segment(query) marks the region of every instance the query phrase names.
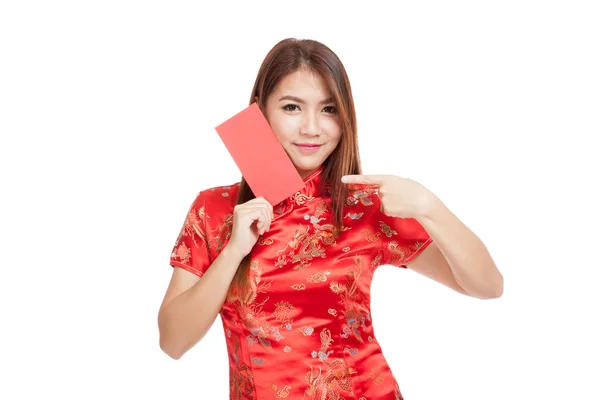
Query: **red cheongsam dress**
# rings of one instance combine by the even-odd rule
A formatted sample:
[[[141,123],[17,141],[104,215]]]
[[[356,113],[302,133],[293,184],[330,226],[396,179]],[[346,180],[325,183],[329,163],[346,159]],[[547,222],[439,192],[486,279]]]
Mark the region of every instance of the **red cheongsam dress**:
[[[226,301],[220,310],[227,346],[230,369],[230,400],[248,399],[261,400],[280,398],[299,400],[397,400],[403,398],[397,383],[383,355],[374,333],[370,309],[370,288],[373,275],[379,265],[390,264],[403,268],[432,241],[429,235],[415,219],[390,217],[382,213],[376,187],[352,184],[344,208],[344,229],[335,239],[330,191],[321,182],[323,166],[305,179],[306,187],[274,207],[274,217],[269,231],[259,238],[251,253],[249,286]],[[191,206],[171,254],[170,265],[183,268],[201,277],[229,240],[232,228],[233,212],[239,188],[238,184],[212,188],[200,192]]]

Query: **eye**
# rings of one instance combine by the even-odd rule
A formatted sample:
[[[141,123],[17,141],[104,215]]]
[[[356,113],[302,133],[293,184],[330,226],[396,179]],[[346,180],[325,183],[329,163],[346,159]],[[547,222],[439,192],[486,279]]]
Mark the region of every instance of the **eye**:
[[[327,106],[329,107],[325,107],[324,110],[328,109],[332,110],[327,112],[333,114],[337,112],[336,108],[333,106]]]
[[[293,104],[288,104],[283,107],[282,108],[287,111],[294,111],[294,109],[290,109],[289,107],[297,107],[297,105]]]

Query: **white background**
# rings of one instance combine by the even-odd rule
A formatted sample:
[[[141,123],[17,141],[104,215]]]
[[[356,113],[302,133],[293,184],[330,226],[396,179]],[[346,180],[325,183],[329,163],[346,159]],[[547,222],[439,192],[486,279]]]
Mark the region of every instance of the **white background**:
[[[444,399],[599,399],[598,257],[599,215],[597,136],[600,132],[600,16],[593,1],[500,1],[422,1],[370,7],[342,2],[245,2],[216,6],[193,2],[105,1],[3,2],[0,9],[1,314],[1,399],[59,398],[64,399],[225,399],[228,395],[228,363],[220,318],[206,337],[176,362],[159,349],[157,312],[171,275],[169,255],[190,204],[201,189],[237,182],[240,174],[213,128],[247,106],[257,69],[271,47],[285,37],[312,38],[327,44],[342,60],[350,77],[359,121],[359,140],[364,173],[390,173],[415,179],[431,189],[486,243],[505,278],[504,297],[486,301],[465,297],[411,271],[386,266],[379,269],[372,284],[374,324],[380,343],[407,400]]]

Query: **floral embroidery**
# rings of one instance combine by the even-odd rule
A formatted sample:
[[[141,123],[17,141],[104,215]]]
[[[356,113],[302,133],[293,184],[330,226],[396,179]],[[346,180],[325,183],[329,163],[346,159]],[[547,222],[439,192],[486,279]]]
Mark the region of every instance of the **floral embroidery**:
[[[257,260],[253,260],[250,267],[251,273],[251,277],[247,288],[234,288],[233,292],[228,300],[235,305],[238,314],[245,328],[249,330],[250,334],[247,338],[248,345],[255,343],[259,343],[268,350],[273,350],[270,341],[266,338],[273,334],[277,339],[279,335],[278,330],[270,325],[262,309],[268,298],[258,304],[255,303],[258,293],[267,291],[265,290],[271,286],[271,281],[262,282],[262,270],[259,268]]]
[[[365,213],[352,213],[348,212],[345,217],[352,218],[350,219],[356,220],[360,219],[364,214]]]
[[[297,284],[291,285],[292,288],[296,290],[305,290],[306,287],[304,283],[300,283],[302,284]]]
[[[207,246],[207,240],[204,231],[204,221],[206,217],[204,209],[204,206],[197,209],[193,206],[192,206],[187,213],[186,218],[176,240],[173,250],[171,254],[171,258],[185,264],[189,264],[192,256],[192,250],[185,241],[182,240],[183,237],[190,237],[194,247]]]
[[[350,354],[351,355],[356,356],[358,353],[358,349],[356,348],[346,348],[348,347],[344,348],[344,352],[346,352]]]
[[[294,313],[296,311],[295,307],[291,304],[287,302],[280,302],[275,305],[276,309],[273,313],[273,315],[277,321],[282,323],[282,327],[287,330],[292,330],[292,324],[291,326],[292,321],[291,317]]]
[[[391,254],[389,261],[389,263],[396,265],[403,264],[407,260],[409,255],[419,250],[424,244],[424,242],[416,242],[408,247],[409,253],[406,252],[405,249],[400,246],[398,242],[394,241],[390,241],[387,246],[388,249]]]
[[[389,239],[392,235],[396,235],[398,234],[397,231],[391,229],[389,225],[386,224],[382,221],[379,222],[382,231]]]
[[[264,358],[262,357],[250,357],[251,362],[252,362],[258,365],[262,365],[264,362]]]
[[[367,241],[372,243],[377,241],[379,240],[380,232],[376,232],[373,234],[371,234],[371,230],[368,228],[366,228],[361,231],[361,232],[366,235],[366,239]]]
[[[229,368],[232,368],[230,382],[230,395],[233,400],[253,399],[254,398],[253,394],[255,389],[253,376],[251,368],[240,360],[240,343],[239,336],[235,335],[234,337],[233,344],[234,348],[232,358],[233,356],[234,364]]]
[[[185,243],[181,243],[177,248],[176,252],[171,256],[178,258],[181,262],[186,264],[188,263],[191,256],[191,252],[190,248],[187,247]]]
[[[330,331],[325,328],[321,331],[321,347],[320,351],[313,351],[313,358],[317,357],[322,363],[324,367],[319,366],[318,369],[314,366],[310,366],[310,370],[306,375],[306,380],[308,384],[303,398],[342,400],[345,398],[340,395],[340,390],[353,394],[350,375],[357,373],[353,369],[348,367],[343,358],[328,358],[333,350],[326,351],[333,341]]]
[[[214,230],[210,233],[217,232],[217,234],[214,238],[214,242],[215,242],[214,246],[217,251],[221,251],[224,246],[231,235],[233,224],[233,214],[226,215],[224,221]]]
[[[381,249],[379,249],[376,256],[371,263],[371,267],[374,269],[381,265],[383,260],[383,250]]]
[[[291,387],[287,385],[283,386],[285,387],[278,391],[277,392],[277,387],[275,384],[271,384],[273,385],[270,385],[270,389],[274,391],[276,393],[273,393],[274,397],[279,398],[286,398],[289,394],[289,389],[291,389]]]
[[[332,272],[328,271],[321,271],[307,277],[307,281],[311,282],[312,283],[326,282],[327,281],[327,277]]]
[[[260,239],[258,242],[259,245],[270,245],[274,243],[274,240],[272,239]]]
[[[205,222],[206,214],[205,216],[204,206],[197,209],[191,207],[186,216],[184,224],[177,238],[176,242],[179,242],[182,236],[187,236],[191,237],[196,247],[199,246],[196,240],[197,237],[202,238],[204,243],[206,240],[204,233],[203,226]]]
[[[347,279],[346,283],[339,283],[335,281],[330,284],[330,289],[335,293],[340,295],[345,308],[344,314],[346,318],[347,328],[342,335],[345,337],[348,335],[348,330],[359,342],[364,343],[360,332],[360,328],[366,329],[365,320],[370,320],[370,313],[365,313],[360,309],[365,307],[360,304],[360,293],[358,290],[358,283],[363,272],[362,259],[358,256],[354,258],[355,265],[350,270],[347,275]]]
[[[314,328],[306,326],[301,328],[300,327],[300,331],[306,336],[310,336],[314,332]]]
[[[395,241],[392,241],[388,243],[388,249],[392,255],[390,258],[389,262],[393,264],[396,263],[402,263],[405,258],[405,252],[403,248]]]
[[[298,205],[303,205],[307,202],[313,199],[315,197],[309,196],[308,196],[300,192],[297,192],[293,197],[292,195],[292,200]]]
[[[298,264],[293,269],[302,270],[310,266],[310,261],[315,257],[326,258],[325,250],[321,245],[335,245],[335,228],[333,224],[325,224],[321,225],[320,222],[326,218],[321,217],[328,211],[327,203],[323,201],[317,207],[314,216],[308,216],[314,229],[314,233],[309,233],[310,227],[300,227],[296,229],[292,240],[288,242],[285,248],[276,252],[278,255],[285,252],[289,249],[288,253],[280,256],[274,265],[281,267],[289,262],[293,264]]]

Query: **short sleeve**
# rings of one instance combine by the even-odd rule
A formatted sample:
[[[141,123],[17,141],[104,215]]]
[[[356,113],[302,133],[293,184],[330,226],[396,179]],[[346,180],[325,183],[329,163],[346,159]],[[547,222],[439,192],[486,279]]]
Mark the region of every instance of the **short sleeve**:
[[[419,222],[413,218],[402,218],[389,216],[378,210],[376,221],[380,235],[383,254],[381,265],[393,265],[398,267],[407,268],[406,265],[416,258],[432,241],[431,237]]]
[[[187,270],[201,277],[209,267],[212,261],[210,257],[208,242],[205,223],[205,197],[201,191],[194,201],[188,211],[183,225],[180,231],[172,250],[170,258],[170,265],[174,267],[177,266]]]

